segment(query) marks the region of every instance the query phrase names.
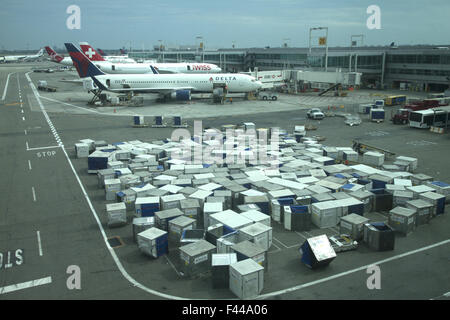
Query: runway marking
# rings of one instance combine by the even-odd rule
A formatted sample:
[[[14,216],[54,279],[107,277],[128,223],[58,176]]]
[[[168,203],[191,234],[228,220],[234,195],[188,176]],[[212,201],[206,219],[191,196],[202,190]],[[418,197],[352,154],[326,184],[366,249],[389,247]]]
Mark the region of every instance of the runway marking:
[[[24,132],[26,136],[27,134],[27,130],[25,128]]]
[[[21,112],[23,115],[24,112],[22,108]]]
[[[49,275],[49,277],[47,277],[30,281],[16,284],[3,287],[0,287],[0,295],[20,290],[26,289],[43,285],[52,283],[52,279]]]
[[[174,270],[177,274],[178,276],[182,276],[181,275],[177,270],[173,264],[167,256],[168,255],[164,255],[169,264]]]
[[[99,228],[105,244],[107,249],[110,253],[119,270],[126,280],[136,287],[144,291],[157,296],[164,298],[178,300],[194,300],[191,298],[187,298],[170,295],[153,290],[145,286],[138,282],[132,277],[128,273],[123,266],[116,254],[113,248],[109,245],[105,231],[85,189],[66,151],[62,145],[62,150],[75,177],[80,187],[90,209]],[[49,125],[53,125],[50,119],[47,114],[44,106],[41,101],[37,91],[28,74],[31,72],[25,74],[29,82],[29,84],[34,94],[42,112],[44,115]]]
[[[31,172],[32,168],[31,163],[29,159],[28,161],[29,169]]]
[[[7,77],[7,79],[4,90],[2,98],[2,100],[5,100],[6,95],[9,82],[10,75],[14,73],[9,73]]]
[[[289,247],[282,242],[274,237],[273,236],[273,240],[275,240],[280,243],[283,247],[287,248]]]
[[[42,256],[43,256],[42,248],[41,244],[40,231],[37,231],[38,246],[39,250],[39,255]]]
[[[36,202],[36,196],[34,187],[32,187],[32,189],[33,201]]]
[[[25,117],[22,117],[22,120],[25,121]]]
[[[29,146],[27,141],[26,144],[26,150],[29,150]]]
[[[58,145],[56,146],[40,147],[32,148],[28,148],[28,142],[27,145],[27,151],[37,150],[48,149],[55,148],[59,148],[62,147]]]
[[[434,248],[440,246],[450,243],[450,239],[448,239],[425,247],[424,247],[401,254],[385,259],[375,262],[353,269],[331,276],[314,281],[296,286],[286,289],[281,290],[258,296],[257,299],[262,299],[299,290],[308,287],[318,284],[345,276],[356,272],[366,270],[369,266],[378,265],[378,266],[385,263],[403,258],[404,257],[411,255]]]

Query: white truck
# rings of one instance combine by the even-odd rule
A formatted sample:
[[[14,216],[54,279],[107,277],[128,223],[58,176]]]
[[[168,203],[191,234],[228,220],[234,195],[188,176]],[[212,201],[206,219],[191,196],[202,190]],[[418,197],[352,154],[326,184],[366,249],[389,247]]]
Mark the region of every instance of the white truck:
[[[264,91],[262,91],[258,93],[259,100],[260,99],[265,100],[269,100],[276,101],[278,98],[278,94],[274,92]]]

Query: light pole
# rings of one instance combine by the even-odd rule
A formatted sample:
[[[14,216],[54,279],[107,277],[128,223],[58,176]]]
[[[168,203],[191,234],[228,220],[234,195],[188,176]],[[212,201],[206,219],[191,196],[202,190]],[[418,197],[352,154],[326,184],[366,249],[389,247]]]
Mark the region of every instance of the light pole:
[[[289,43],[291,39],[289,38],[283,38],[283,47],[285,48],[289,47],[288,42],[289,40]],[[288,67],[289,62],[288,59],[288,54],[286,53],[285,61],[284,65],[284,69],[287,69]]]
[[[309,37],[309,53],[311,56],[312,49],[312,45],[311,41],[312,37],[312,31],[315,30],[326,30],[325,43],[326,47],[325,60],[325,71],[327,71],[328,65],[328,27],[317,27],[315,28],[310,28]]]
[[[160,53],[160,60],[161,58],[161,51],[162,53],[162,61],[164,64],[164,50],[162,42],[164,40],[158,40],[160,43],[159,49]]]
[[[202,55],[203,59],[201,60],[204,60],[203,49],[203,37],[201,36],[197,36],[196,39],[198,40],[197,49],[197,53],[199,53],[200,48],[202,51]]]

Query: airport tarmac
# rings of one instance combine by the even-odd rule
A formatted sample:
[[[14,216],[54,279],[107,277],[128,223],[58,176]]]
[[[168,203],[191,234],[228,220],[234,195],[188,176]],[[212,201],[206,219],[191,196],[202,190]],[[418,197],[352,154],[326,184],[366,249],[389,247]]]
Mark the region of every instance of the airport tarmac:
[[[321,121],[306,121],[306,109],[312,106],[343,105],[347,108],[337,112],[348,112],[354,105],[371,101],[377,97],[374,91],[353,92],[349,98],[282,95],[277,102],[233,100],[233,104],[215,105],[205,102],[156,104],[149,98],[149,106],[130,108],[93,108],[85,105],[91,97],[75,85],[51,80],[60,77],[60,73],[42,74],[26,74],[31,66],[17,65],[0,66],[0,93],[6,97],[1,103],[0,132],[2,183],[0,191],[0,249],[4,262],[0,270],[0,299],[236,299],[229,290],[212,290],[208,276],[190,280],[182,278],[176,249],[156,260],[150,260],[140,254],[132,239],[131,226],[109,229],[106,224],[104,193],[97,186],[97,176],[87,174],[87,159],[76,159],[73,145],[81,139],[88,138],[110,142],[133,140],[150,141],[170,137],[173,128],[131,128],[132,114],[144,115],[149,123],[154,115],[174,116],[179,115],[188,121],[191,131],[193,120],[202,120],[203,126],[219,128],[224,124],[254,122],[257,127],[280,127],[291,131],[296,124],[313,123],[318,129],[307,134],[325,136],[324,144],[334,146],[350,146],[355,138],[405,156],[419,158],[418,171],[436,177],[443,181],[450,181],[450,173],[447,169],[450,143],[448,134],[441,135],[386,122],[378,124],[364,119],[360,126],[347,127],[342,117],[328,117]],[[338,233],[337,228],[315,229],[307,233],[286,232],[274,221],[274,244],[268,254],[269,269],[266,273],[261,299],[429,299],[439,297],[449,291],[449,239],[450,215],[446,214],[436,218],[407,237],[397,237],[395,250],[387,252],[373,252],[362,245],[357,251],[341,253],[327,268],[315,271],[309,269],[300,262],[299,246],[311,235]],[[381,269],[381,290],[368,290],[366,267],[377,263]],[[77,265],[81,271],[81,290],[69,289],[67,267]],[[49,84],[59,87],[57,93],[39,93],[29,86],[29,78],[36,86],[37,80],[47,80]],[[109,248],[104,239],[119,235],[125,245],[115,249]],[[383,220],[384,216],[375,213],[374,219]],[[7,90],[5,85],[10,72]]]

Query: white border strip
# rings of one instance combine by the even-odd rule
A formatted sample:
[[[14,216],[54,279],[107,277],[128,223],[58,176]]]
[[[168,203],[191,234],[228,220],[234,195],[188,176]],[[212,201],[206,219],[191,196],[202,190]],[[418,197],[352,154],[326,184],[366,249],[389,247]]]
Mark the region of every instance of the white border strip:
[[[43,285],[52,283],[52,279],[49,275],[49,277],[47,277],[30,281],[16,284],[3,287],[0,287],[0,295],[2,294],[6,294],[12,292],[25,289]]]
[[[4,90],[2,97],[2,100],[5,100],[6,95],[9,82],[10,75],[14,73],[9,73],[7,77],[7,79]]]
[[[40,235],[40,231],[37,231],[37,237],[38,241],[39,253],[40,256],[43,256],[41,241]]]

